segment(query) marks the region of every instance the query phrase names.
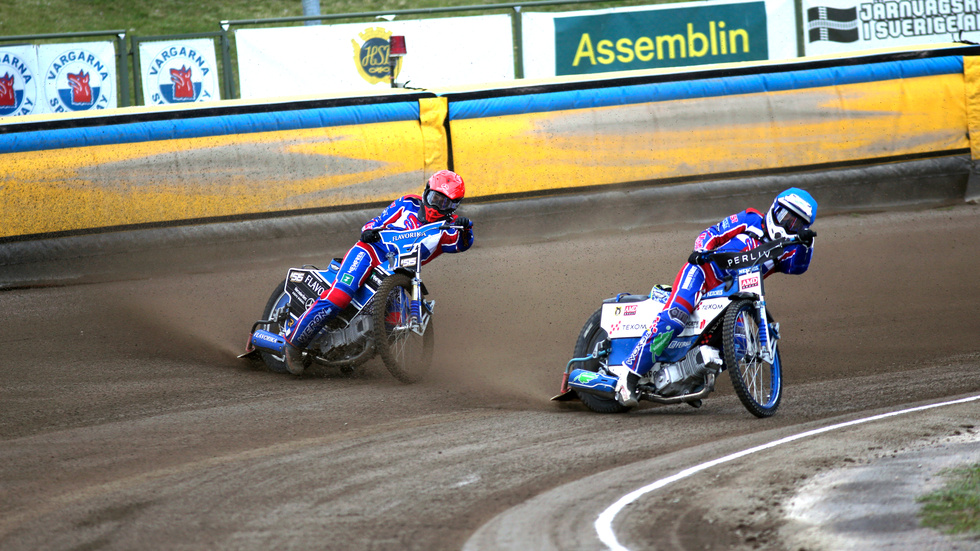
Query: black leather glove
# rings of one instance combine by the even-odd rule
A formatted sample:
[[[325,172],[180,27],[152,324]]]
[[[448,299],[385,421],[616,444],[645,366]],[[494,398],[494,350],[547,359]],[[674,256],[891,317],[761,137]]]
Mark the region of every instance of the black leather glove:
[[[695,251],[689,256],[688,263],[696,265],[702,265],[710,261],[711,252],[701,252]]]
[[[453,223],[455,225],[463,226],[463,228],[467,230],[472,229],[473,225],[472,221],[466,217],[458,216]]]
[[[379,229],[367,229],[362,231],[360,238],[360,242],[361,241],[368,244],[376,242],[380,240]]]
[[[798,237],[800,241],[800,243],[808,247],[812,247],[813,241],[817,234],[814,230],[807,228],[802,230],[798,233]]]

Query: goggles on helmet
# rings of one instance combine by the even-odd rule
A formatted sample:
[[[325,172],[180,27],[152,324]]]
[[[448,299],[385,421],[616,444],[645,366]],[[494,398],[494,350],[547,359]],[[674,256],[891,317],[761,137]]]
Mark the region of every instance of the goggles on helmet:
[[[807,221],[788,209],[778,204],[773,211],[773,218],[778,226],[792,234],[796,234],[807,227]]]
[[[425,192],[424,198],[426,204],[442,213],[447,213],[455,211],[459,207],[461,200],[453,200],[444,194],[434,190],[430,189]]]

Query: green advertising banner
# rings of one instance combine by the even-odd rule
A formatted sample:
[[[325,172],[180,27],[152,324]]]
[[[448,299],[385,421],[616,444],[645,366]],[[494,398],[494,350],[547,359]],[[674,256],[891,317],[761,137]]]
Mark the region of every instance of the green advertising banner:
[[[768,60],[767,14],[765,2],[757,2],[623,12],[554,18],[556,75],[569,75],[759,60]]]

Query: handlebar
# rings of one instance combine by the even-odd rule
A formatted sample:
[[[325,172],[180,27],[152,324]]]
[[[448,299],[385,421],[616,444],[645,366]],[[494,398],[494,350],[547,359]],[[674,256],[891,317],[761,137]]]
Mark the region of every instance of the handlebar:
[[[386,231],[391,231],[403,233],[420,231],[430,224],[426,224],[418,228],[410,229],[393,228],[385,226],[374,228],[370,228],[371,231],[379,232]],[[440,230],[453,229],[451,228],[462,229],[468,229],[468,226],[452,222],[445,222],[437,228]]]
[[[806,229],[795,235],[789,236],[764,243],[757,247],[744,251],[707,251],[703,253],[694,253],[689,260],[703,261],[699,263],[714,262],[725,269],[740,268],[745,268],[759,264],[779,256],[784,248],[791,245],[812,245],[812,239],[817,235],[815,231]]]

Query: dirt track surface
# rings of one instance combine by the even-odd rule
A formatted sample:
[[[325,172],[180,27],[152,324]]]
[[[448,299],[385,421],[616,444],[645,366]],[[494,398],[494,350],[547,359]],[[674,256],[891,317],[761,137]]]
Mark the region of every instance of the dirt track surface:
[[[295,240],[159,251],[135,266],[109,259],[88,264],[77,285],[0,292],[0,545],[1,549],[472,549],[598,549],[594,518],[622,495],[685,468],[795,433],[876,414],[980,393],[980,293],[978,289],[980,207],[963,206],[916,212],[822,218],[812,268],[801,277],[778,276],[768,279],[768,304],[782,325],[785,395],[775,418],[756,420],[739,405],[725,374],[702,408],[645,406],[627,415],[593,415],[578,404],[550,403],[581,326],[604,297],[670,282],[703,224],[592,234],[575,232],[556,242],[508,244],[485,235],[469,253],[441,257],[424,274],[436,305],[437,360],[429,381],[409,386],[399,384],[375,360],[353,378],[330,372],[303,378],[274,374],[235,357],[270,292],[290,265],[325,264],[352,243]],[[848,428],[734,461],[648,495],[622,512],[614,525],[619,542],[632,549],[830,549],[834,540],[806,521],[803,490],[839,467],[873,465],[920,450],[944,450],[964,438],[975,452],[980,425],[980,404],[972,402]],[[895,548],[920,548],[908,515],[857,530],[899,536]],[[933,537],[938,549],[971,548],[977,543]],[[858,526],[868,504],[852,513]]]

